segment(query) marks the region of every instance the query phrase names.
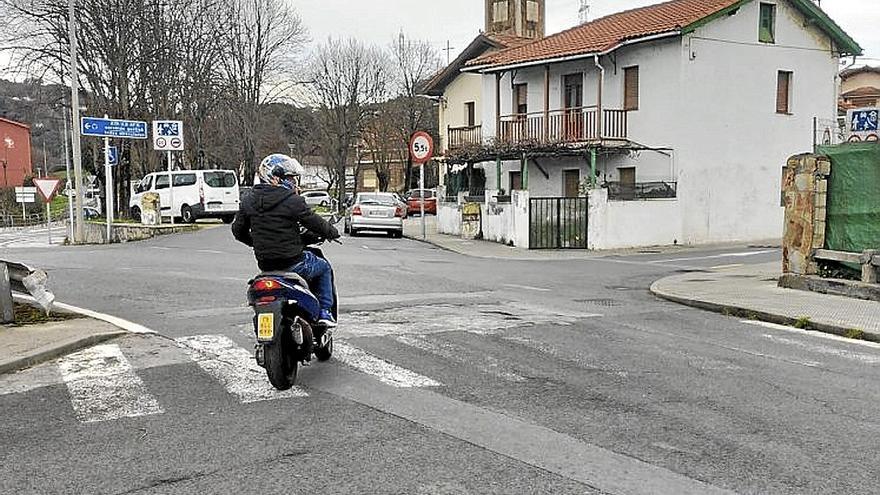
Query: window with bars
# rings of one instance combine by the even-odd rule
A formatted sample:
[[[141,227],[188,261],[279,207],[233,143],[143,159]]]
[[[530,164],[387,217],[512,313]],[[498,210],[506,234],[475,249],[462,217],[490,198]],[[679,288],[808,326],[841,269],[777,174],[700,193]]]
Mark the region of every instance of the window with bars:
[[[639,109],[639,101],[640,97],[639,90],[639,67],[637,66],[624,68],[624,110],[630,111]]]
[[[779,71],[777,79],[776,108],[776,112],[780,114],[791,114],[791,86],[793,73],[789,71]]]
[[[759,41],[765,43],[775,43],[775,27],[776,5],[767,3],[761,3],[760,6],[759,33]]]

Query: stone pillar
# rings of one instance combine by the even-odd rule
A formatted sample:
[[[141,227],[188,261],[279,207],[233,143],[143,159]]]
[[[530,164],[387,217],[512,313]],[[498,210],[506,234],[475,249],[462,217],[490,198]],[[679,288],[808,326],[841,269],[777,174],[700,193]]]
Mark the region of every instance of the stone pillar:
[[[825,243],[826,208],[828,180],[831,170],[831,163],[826,157],[809,154],[795,156],[789,159],[783,173],[783,198],[785,209],[783,244],[783,273],[802,275],[817,275],[818,267],[813,257],[814,250],[823,248]]]

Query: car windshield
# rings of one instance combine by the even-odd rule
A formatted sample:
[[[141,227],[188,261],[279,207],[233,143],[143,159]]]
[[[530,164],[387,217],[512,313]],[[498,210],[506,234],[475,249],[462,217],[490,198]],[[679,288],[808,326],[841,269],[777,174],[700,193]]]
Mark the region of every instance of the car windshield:
[[[358,204],[377,205],[383,205],[392,206],[395,204],[393,196],[389,195],[369,194],[361,194],[358,198]]]

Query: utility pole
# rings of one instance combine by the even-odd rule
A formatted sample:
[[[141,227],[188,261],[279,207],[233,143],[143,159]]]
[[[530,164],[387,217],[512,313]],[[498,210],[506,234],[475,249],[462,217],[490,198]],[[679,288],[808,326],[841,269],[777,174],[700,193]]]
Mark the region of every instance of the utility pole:
[[[455,49],[455,47],[452,47],[449,40],[446,41],[446,47],[441,50],[446,52],[447,60],[447,66],[449,65],[451,61],[450,56],[451,58],[451,51]]]
[[[77,48],[75,8],[75,0],[68,0],[69,6],[69,29],[71,93],[71,145],[73,158],[74,172],[75,202],[74,243],[78,244],[84,241],[83,189],[82,184],[82,165],[80,135],[79,100]]]

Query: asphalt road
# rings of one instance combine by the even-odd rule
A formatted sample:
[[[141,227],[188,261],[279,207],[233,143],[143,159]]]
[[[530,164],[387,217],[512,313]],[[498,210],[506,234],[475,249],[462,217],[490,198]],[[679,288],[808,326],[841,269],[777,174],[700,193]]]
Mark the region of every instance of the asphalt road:
[[[879,350],[874,347],[831,341],[658,301],[647,292],[651,282],[670,273],[778,259],[778,251],[760,247],[643,254],[576,261],[536,262],[476,259],[442,251],[416,241],[363,237],[325,248],[336,267],[343,311],[335,360],[302,370],[299,389],[283,395],[266,389],[264,377],[251,370],[252,328],[244,299],[245,281],[257,271],[248,249],[233,242],[225,226],[197,233],[109,247],[71,247],[16,251],[16,257],[48,270],[58,300],[119,316],[158,331],[160,336],[135,336],[0,380],[0,493],[399,493],[403,494],[520,493],[878,493],[880,473],[872,467],[880,451],[877,415]]]

